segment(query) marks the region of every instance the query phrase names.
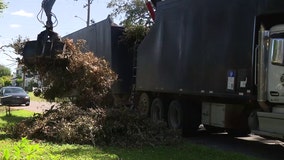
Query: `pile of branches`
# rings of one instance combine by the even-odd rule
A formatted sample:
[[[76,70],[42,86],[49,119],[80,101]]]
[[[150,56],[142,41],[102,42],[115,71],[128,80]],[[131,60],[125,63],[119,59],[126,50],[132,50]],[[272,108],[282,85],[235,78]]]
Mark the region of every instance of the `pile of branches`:
[[[43,95],[44,98],[50,101],[54,100],[56,98],[64,98],[69,97],[72,102],[78,106],[85,108],[93,107],[95,105],[99,105],[104,102],[107,101],[106,98],[110,90],[112,85],[117,78],[116,72],[113,72],[108,62],[104,59],[94,56],[94,53],[90,52],[82,53],[81,51],[84,46],[85,42],[84,40],[79,40],[75,43],[69,39],[65,39],[64,42],[66,46],[64,52],[55,56],[55,57],[49,59],[47,58],[37,59],[37,63],[31,67],[29,65],[28,68],[32,71],[38,73],[40,76],[48,86]]]
[[[18,138],[25,137],[32,139],[50,141],[48,142],[79,144],[89,144],[97,146],[110,146],[133,147],[147,146],[168,145],[177,144],[181,140],[179,131],[169,130],[166,124],[162,122],[158,124],[154,124],[146,117],[140,115],[128,108],[91,108],[84,110],[74,105],[66,104],[61,104],[60,107],[56,107],[41,114],[36,115],[29,119],[23,121],[14,126],[12,132],[13,136]]]
[[[113,107],[109,101],[111,85],[116,81],[117,75],[111,69],[108,63],[103,59],[94,56],[93,52],[83,53],[81,52],[84,42],[78,40],[76,44],[69,39],[65,40],[66,48],[65,52],[48,61],[44,59],[39,59],[38,63],[30,68],[38,73],[45,79],[45,83],[50,84],[44,94],[44,98],[48,99],[61,98],[74,95],[76,97],[67,103],[63,103],[53,107],[42,114],[37,114],[32,117],[21,122],[14,126],[7,129],[7,132],[17,138],[25,137],[32,139],[58,143],[85,144],[100,146],[108,145],[109,146],[135,147],[144,146],[153,146],[160,145],[175,144],[180,141],[180,133],[177,131],[169,130],[166,123],[162,122],[158,124],[153,123],[148,117],[142,116],[131,109],[126,107]]]

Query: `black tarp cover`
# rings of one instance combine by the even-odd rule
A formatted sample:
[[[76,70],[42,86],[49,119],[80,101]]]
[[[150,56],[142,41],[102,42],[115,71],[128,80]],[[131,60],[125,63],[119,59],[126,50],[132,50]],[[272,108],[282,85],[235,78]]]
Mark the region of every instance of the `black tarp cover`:
[[[257,32],[255,28],[257,16],[263,14],[280,13],[284,12],[284,0],[165,0],[157,3],[156,20],[148,35],[144,40],[138,49],[137,62],[137,90],[159,92],[186,94],[205,94],[219,96],[243,96],[254,94],[254,59],[255,35]],[[275,20],[283,22],[284,17]]]
[[[133,56],[126,47],[125,44],[121,43],[120,39],[124,32],[124,28],[116,25],[112,22],[109,17],[101,22],[96,23],[67,35],[63,38],[69,38],[75,40],[82,39],[86,40],[86,48],[97,56],[106,59],[110,63],[111,67],[118,75],[118,80],[112,89],[113,93],[121,94],[130,93],[132,85],[133,60]]]

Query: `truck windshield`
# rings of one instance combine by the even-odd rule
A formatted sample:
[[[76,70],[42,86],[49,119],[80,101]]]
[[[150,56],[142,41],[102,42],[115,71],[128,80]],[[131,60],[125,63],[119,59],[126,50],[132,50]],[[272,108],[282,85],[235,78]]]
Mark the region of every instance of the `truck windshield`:
[[[280,38],[272,38],[271,41],[270,45],[271,49],[270,48],[271,56],[271,60],[272,64],[277,65],[279,65],[284,66],[284,39]]]

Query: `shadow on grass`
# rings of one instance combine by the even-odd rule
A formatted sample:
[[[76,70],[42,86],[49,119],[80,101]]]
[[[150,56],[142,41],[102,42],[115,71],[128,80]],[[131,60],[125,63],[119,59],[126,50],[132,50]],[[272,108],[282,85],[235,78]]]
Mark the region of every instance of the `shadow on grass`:
[[[3,109],[1,110],[0,111],[0,140],[4,140],[9,138],[13,138],[12,137],[10,134],[6,133],[7,130],[11,130],[9,128],[13,126],[19,122],[28,118],[25,116],[14,115],[12,111],[10,115],[6,115],[5,112],[5,110]],[[12,110],[15,111],[17,110]]]
[[[12,114],[10,115],[5,115],[0,117],[0,119],[1,119],[6,122],[8,123],[6,124],[15,124],[25,119],[27,119],[27,117],[17,116],[16,116]]]
[[[10,135],[5,133],[0,133],[0,140],[10,139],[14,138]]]
[[[107,152],[102,151],[97,148],[95,148],[91,146],[87,147],[87,146],[84,147],[80,146],[76,146],[78,147],[70,148],[66,148],[59,151],[52,151],[52,154],[55,155],[60,155],[64,157],[64,158],[68,158],[79,157],[87,155],[91,156],[94,159],[101,159],[108,160],[117,159],[116,157],[118,156],[111,154]]]

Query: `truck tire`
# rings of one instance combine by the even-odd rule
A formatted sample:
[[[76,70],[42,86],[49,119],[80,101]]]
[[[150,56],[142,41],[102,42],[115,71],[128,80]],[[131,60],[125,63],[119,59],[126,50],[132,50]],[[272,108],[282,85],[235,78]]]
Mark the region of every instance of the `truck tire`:
[[[158,123],[165,120],[163,118],[164,109],[162,101],[160,98],[155,98],[152,103],[151,106],[151,111],[150,116],[151,114],[151,119],[154,123]]]
[[[147,115],[149,114],[149,110],[151,102],[150,103],[150,98],[147,93],[142,93],[139,97],[138,103],[137,105],[137,109],[141,116],[142,115]]]
[[[168,122],[169,128],[174,129],[181,129],[182,125],[183,117],[182,107],[179,101],[175,100],[173,100],[170,104],[168,110]]]

